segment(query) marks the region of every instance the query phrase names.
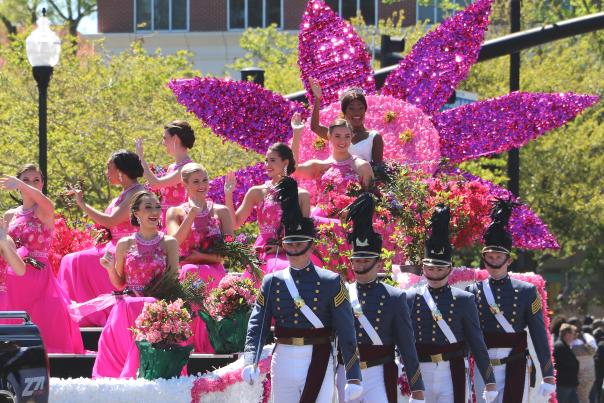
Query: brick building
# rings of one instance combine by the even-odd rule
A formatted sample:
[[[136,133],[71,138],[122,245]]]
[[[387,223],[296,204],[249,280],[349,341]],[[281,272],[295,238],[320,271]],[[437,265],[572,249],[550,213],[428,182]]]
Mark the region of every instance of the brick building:
[[[244,30],[249,27],[265,27],[273,23],[283,30],[297,31],[306,5],[306,0],[98,0],[98,34],[86,35],[91,39],[104,39],[104,46],[111,52],[118,52],[128,47],[133,40],[141,40],[150,52],[160,47],[164,53],[171,53],[183,48],[194,53],[194,63],[204,74],[209,73],[220,75],[224,72],[225,66],[244,54],[239,45],[239,41]],[[382,0],[325,0],[342,18],[350,18],[360,11],[368,24],[375,24],[378,19],[383,19],[391,16],[393,12],[403,9],[405,14],[405,22],[409,25],[414,24],[418,15],[423,19],[433,16],[438,19],[436,8],[438,0],[434,0],[434,7],[418,6],[415,0],[402,0],[393,4],[382,4]]]

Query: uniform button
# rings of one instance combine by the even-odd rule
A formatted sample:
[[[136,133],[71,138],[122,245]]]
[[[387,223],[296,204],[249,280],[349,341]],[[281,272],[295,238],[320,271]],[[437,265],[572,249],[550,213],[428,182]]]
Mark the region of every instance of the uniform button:
[[[420,342],[424,340],[423,339],[422,337],[419,337],[419,340]]]
[[[415,319],[419,322],[422,320],[420,319],[422,318],[418,317]]]
[[[448,322],[452,322],[452,318],[448,318]]]
[[[450,307],[453,308],[454,306],[453,302],[452,304],[451,302]]]
[[[433,324],[432,327],[435,328],[436,328],[436,324]]]
[[[314,297],[316,298],[313,298],[313,301],[316,302],[318,301],[318,298]]]
[[[500,328],[500,325],[498,324],[495,326],[498,328]]]
[[[417,312],[415,313],[418,313],[419,315],[420,311],[419,309],[415,311]],[[418,319],[419,321],[419,318]]]
[[[318,285],[322,284],[318,281],[315,283]]]
[[[454,302],[456,299],[456,297],[454,295],[453,298]]]
[[[276,302],[280,302],[280,298],[276,298]]]
[[[320,290],[316,289],[318,290],[315,290],[315,293],[318,294],[320,293]]]
[[[298,284],[299,284],[299,280],[294,281]]]
[[[381,310],[377,310],[377,312],[379,315],[382,311]]]
[[[294,313],[294,317],[298,317],[299,316],[298,313]]]
[[[436,295],[435,294],[434,299],[438,299],[439,297],[440,296]]]
[[[434,342],[437,340],[433,337],[432,340]]]
[[[307,273],[309,270],[310,272],[310,268],[306,268]]]
[[[513,307],[517,307],[517,304],[515,303],[514,302]]]
[[[374,326],[374,329],[377,330],[380,328],[378,326]]]
[[[293,322],[294,324],[298,324],[298,320],[294,320]]]
[[[358,335],[358,337],[362,337],[362,333],[359,332]]]
[[[278,305],[276,308],[277,310],[281,310],[281,309]]]
[[[280,290],[276,290],[276,293],[279,294],[280,292]]]
[[[380,318],[376,318],[376,322],[380,322]]]
[[[387,297],[384,295],[382,295],[381,298],[384,299]]]
[[[418,301],[416,305],[418,308],[420,305],[420,304]]]
[[[362,296],[366,296],[368,295],[364,292],[363,291]]]
[[[514,311],[511,313],[514,315],[516,315],[516,312]]]
[[[379,302],[381,303],[378,305],[383,306],[384,305],[383,302]]]
[[[449,314],[453,314],[454,311],[452,310],[448,311],[451,313]]]
[[[314,308],[313,306],[313,310],[316,311],[317,309],[316,305]]]

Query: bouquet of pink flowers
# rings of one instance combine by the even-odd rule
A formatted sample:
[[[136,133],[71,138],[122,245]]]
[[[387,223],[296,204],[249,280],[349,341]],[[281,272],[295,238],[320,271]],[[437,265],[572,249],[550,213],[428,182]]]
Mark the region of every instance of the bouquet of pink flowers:
[[[230,353],[243,351],[246,335],[247,325],[251,313],[251,309],[256,300],[257,292],[252,281],[231,275],[223,277],[218,286],[209,292],[205,299],[205,304],[199,312],[201,318],[206,324],[210,341],[216,353]]]
[[[138,317],[135,322],[135,327],[130,329],[134,334],[137,341],[141,341],[145,340],[149,343],[155,345],[171,345],[180,343],[189,339],[192,335],[191,325],[192,321],[190,313],[184,307],[184,303],[181,298],[169,303],[164,300],[160,300],[152,303],[145,303],[142,313]]]
[[[241,310],[245,311],[249,311],[256,300],[257,292],[256,288],[251,280],[232,275],[227,275],[221,279],[217,287],[211,290],[206,297],[204,310],[213,318],[217,320],[230,316],[234,313]]]

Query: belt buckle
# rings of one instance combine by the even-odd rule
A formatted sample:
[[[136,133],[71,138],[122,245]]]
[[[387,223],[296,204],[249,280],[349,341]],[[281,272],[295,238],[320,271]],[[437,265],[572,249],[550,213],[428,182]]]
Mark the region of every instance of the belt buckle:
[[[501,314],[501,310],[498,304],[496,303],[494,303],[489,305],[489,308],[492,314],[493,313],[495,315]]]
[[[490,362],[492,366],[497,366],[502,365],[501,359],[497,358],[495,359],[491,359]]]
[[[443,316],[441,312],[437,309],[434,309],[432,312],[432,316],[435,321],[437,322],[441,320],[443,320]]]
[[[359,318],[363,316],[363,313],[361,308],[359,307],[354,307],[353,310],[354,316],[357,318]]]
[[[439,354],[431,355],[430,354],[430,359],[432,363],[436,363],[444,361],[442,353]]]
[[[292,345],[297,346],[304,346],[304,338],[298,337],[293,337],[292,340]]]
[[[367,369],[368,368],[367,363],[366,361],[360,361],[360,366],[361,370]]]
[[[298,309],[302,309],[303,306],[304,308],[305,302],[302,298],[302,297],[299,296],[295,298],[294,301],[295,304]]]

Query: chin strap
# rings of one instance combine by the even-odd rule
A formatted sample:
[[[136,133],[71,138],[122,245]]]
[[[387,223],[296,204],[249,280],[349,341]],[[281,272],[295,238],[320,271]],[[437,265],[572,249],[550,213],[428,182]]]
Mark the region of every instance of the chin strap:
[[[366,274],[372,270],[378,262],[379,259],[377,258],[376,257],[372,265],[368,268],[362,271],[358,271],[353,269],[354,273],[357,274],[363,275]]]
[[[486,268],[487,266],[490,268],[495,269],[499,269],[503,267],[507,262],[507,260],[502,263],[498,265],[493,264],[491,263],[487,263],[484,258],[485,257],[481,257],[481,266]]]
[[[308,241],[308,245],[301,251],[300,252],[292,253],[288,252],[286,248],[283,248],[287,256],[300,256],[304,254],[311,248],[313,241]]]

